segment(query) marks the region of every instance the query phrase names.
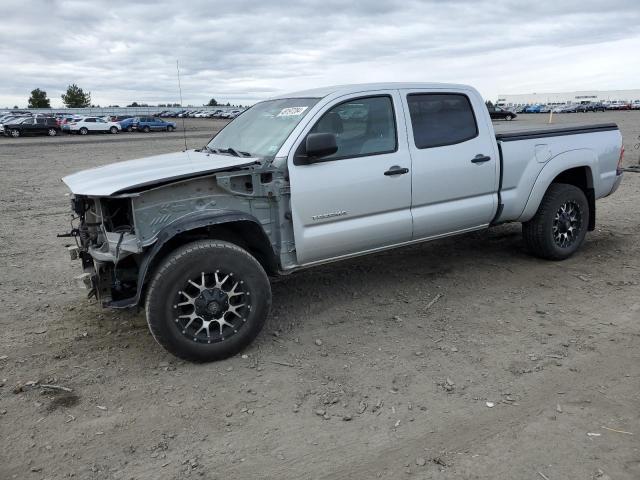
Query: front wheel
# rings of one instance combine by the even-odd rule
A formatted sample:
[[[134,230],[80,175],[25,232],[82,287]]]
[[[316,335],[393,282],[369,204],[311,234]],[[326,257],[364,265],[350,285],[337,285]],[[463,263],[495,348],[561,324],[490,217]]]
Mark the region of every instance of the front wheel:
[[[83,127],[79,129],[79,134],[83,135],[87,135],[88,133],[88,129],[84,127]]]
[[[49,128],[47,132],[48,136],[56,136],[57,134],[57,130],[54,128]]]
[[[558,183],[551,185],[545,194],[535,216],[527,222],[523,222],[523,238],[528,249],[536,256],[551,260],[563,260],[571,256],[584,242],[589,222],[589,205],[584,192],[576,186]]]
[[[186,360],[199,361],[212,361],[226,358],[237,353],[251,343],[263,327],[271,305],[271,291],[268,277],[259,262],[245,250],[231,243],[215,240],[201,240],[182,246],[172,253],[159,265],[150,284],[146,300],[146,316],[150,331],[157,342],[171,353]]]
[[[142,129],[143,132],[145,133],[149,133],[150,131],[150,127],[148,126],[144,126]]]
[[[167,132],[173,132],[175,129],[176,128],[172,126],[168,126],[167,128]]]
[[[513,116],[509,115],[508,115],[505,117],[507,121],[511,121],[513,118]]]
[[[109,130],[111,134],[117,134],[118,132],[118,131],[117,127],[113,126]]]
[[[11,137],[18,138],[20,135],[20,131],[15,129],[11,130],[10,129],[10,133]]]

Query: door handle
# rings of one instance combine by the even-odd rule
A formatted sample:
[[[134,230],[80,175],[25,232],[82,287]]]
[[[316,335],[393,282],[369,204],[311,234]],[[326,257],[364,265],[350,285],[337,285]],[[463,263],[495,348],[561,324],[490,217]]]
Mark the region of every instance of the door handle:
[[[392,166],[390,169],[384,172],[384,175],[387,176],[398,175],[405,174],[409,172],[409,168],[402,168],[396,165]]]
[[[476,164],[479,163],[483,163],[488,161],[491,160],[491,157],[481,154],[477,154],[471,161],[471,162]]]

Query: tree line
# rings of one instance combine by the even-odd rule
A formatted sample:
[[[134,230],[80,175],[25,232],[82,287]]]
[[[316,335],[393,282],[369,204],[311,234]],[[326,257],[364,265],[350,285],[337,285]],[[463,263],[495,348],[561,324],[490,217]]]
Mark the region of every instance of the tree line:
[[[91,104],[91,92],[86,92],[75,84],[71,84],[67,88],[66,92],[60,96],[66,108],[75,108],[100,107]],[[51,108],[50,100],[47,95],[47,92],[36,87],[31,93],[28,102],[28,108]],[[236,106],[232,105],[228,102],[226,104],[219,103],[212,97],[208,103],[202,106]],[[126,107],[148,107],[149,105],[145,103],[139,103],[134,101]],[[158,104],[157,107],[181,107],[179,103]],[[119,107],[119,105],[111,105],[108,107]],[[242,107],[241,104],[236,107]]]

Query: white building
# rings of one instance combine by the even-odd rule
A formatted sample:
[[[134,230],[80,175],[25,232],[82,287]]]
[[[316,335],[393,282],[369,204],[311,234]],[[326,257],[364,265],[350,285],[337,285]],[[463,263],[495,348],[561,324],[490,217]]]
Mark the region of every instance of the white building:
[[[630,103],[634,101],[640,101],[640,89],[635,89],[631,90],[624,90],[580,91],[556,93],[507,94],[499,94],[496,104],[500,106],[514,107],[517,106],[542,104],[549,105],[559,105],[598,102],[608,103],[619,102]]]

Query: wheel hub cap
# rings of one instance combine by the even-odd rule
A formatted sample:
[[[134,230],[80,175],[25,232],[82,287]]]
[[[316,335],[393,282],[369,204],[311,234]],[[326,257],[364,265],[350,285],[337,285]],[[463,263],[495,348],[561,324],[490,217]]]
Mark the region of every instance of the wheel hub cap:
[[[225,292],[218,288],[204,289],[194,301],[195,307],[195,312],[200,316],[204,318],[209,319],[219,316],[220,313],[225,312],[228,308],[228,296]]]
[[[203,272],[197,279],[189,279],[183,289],[177,292],[176,299],[173,306],[175,313],[175,323],[182,334],[194,342],[203,343],[213,343],[221,341],[237,333],[246,321],[246,317],[251,309],[249,298],[250,292],[246,289],[242,280],[237,280],[232,273],[226,274],[217,271],[211,274]]]
[[[559,247],[564,248],[571,246],[577,239],[582,227],[582,214],[580,210],[580,206],[574,201],[567,201],[559,208],[555,215],[552,227],[554,241]]]

